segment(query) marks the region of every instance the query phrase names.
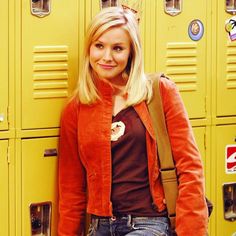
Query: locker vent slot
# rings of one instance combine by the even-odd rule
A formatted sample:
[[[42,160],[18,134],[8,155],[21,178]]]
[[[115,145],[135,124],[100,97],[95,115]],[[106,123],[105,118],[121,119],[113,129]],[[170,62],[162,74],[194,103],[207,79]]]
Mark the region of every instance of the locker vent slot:
[[[166,71],[167,75],[171,77],[176,83],[181,91],[196,91],[197,89],[197,43],[193,42],[176,42],[172,43],[167,43],[166,67]]]
[[[226,86],[227,89],[236,89],[236,42],[228,42],[227,47],[227,65]]]
[[[68,53],[68,47],[63,45],[57,46],[35,46],[33,56],[33,95],[34,99],[57,98],[63,98],[68,96]]]

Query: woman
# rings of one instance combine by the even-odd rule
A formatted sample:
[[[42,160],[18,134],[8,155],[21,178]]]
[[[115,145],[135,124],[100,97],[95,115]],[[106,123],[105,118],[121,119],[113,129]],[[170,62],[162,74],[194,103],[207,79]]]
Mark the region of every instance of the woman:
[[[144,73],[139,31],[137,22],[132,12],[118,7],[112,7],[101,11],[92,21],[87,32],[82,66],[75,95],[63,112],[61,126],[59,169],[59,207],[60,217],[58,231],[59,236],[68,236],[83,235],[86,211],[91,214],[91,222],[89,235],[131,235],[170,235],[164,196],[160,178],[157,158],[157,146],[150,116],[146,105],[152,98],[152,85]],[[160,88],[163,99],[163,105],[179,181],[179,193],[176,211],[176,231],[179,236],[195,235],[205,236],[207,231],[207,209],[204,196],[204,183],[202,165],[189,122],[179,94],[173,82],[163,78],[160,81]]]

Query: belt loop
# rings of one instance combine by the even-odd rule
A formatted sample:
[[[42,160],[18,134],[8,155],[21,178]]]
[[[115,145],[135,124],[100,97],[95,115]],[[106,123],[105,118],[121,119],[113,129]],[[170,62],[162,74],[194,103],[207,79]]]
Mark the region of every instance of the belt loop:
[[[128,216],[127,225],[128,227],[132,226],[132,217],[129,213],[127,216]]]
[[[113,215],[110,219],[112,222],[116,221],[117,217],[116,219],[116,216]]]
[[[99,229],[98,228],[99,223],[99,219],[97,218],[92,218],[92,224],[95,230]]]

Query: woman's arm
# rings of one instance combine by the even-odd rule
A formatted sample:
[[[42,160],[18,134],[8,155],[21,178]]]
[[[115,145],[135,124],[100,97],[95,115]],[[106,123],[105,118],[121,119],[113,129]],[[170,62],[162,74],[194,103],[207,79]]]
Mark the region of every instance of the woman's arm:
[[[60,136],[59,149],[59,215],[58,236],[82,236],[84,229],[85,212],[86,206],[86,179],[85,170],[83,166],[79,157],[78,150],[78,137],[77,133],[78,111],[78,103],[74,100],[68,104],[64,111],[62,115],[61,122]]]
[[[203,169],[200,154],[196,145],[192,130],[185,107],[178,91],[174,83],[164,78],[161,78],[160,85],[161,92],[163,99],[163,104],[169,136],[173,155],[176,167],[179,184],[179,189],[176,210],[176,231],[178,236],[194,235],[205,236],[207,231],[207,226],[208,216],[206,203],[205,199],[204,184]]]

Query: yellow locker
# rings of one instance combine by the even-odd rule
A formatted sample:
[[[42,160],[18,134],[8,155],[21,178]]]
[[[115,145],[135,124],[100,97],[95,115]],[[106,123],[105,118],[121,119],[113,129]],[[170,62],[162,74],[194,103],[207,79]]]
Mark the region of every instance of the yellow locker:
[[[39,235],[49,235],[53,236],[57,235],[56,231],[57,225],[57,175],[57,147],[58,137],[51,137],[47,138],[22,139],[22,167],[21,171],[22,179],[21,185],[22,187],[21,191],[22,199],[22,236]],[[51,235],[49,233],[51,229]]]
[[[207,51],[206,30],[208,12],[207,11],[209,2],[202,0],[197,1],[193,0],[183,1],[185,0],[171,1],[162,1],[152,1],[153,6],[156,10],[156,15],[151,9],[150,24],[154,24],[156,28],[152,27],[150,37],[155,37],[156,45],[156,59],[155,63],[157,67],[155,71],[163,71],[175,81],[180,90],[189,114],[190,118],[202,118],[206,117],[206,84],[207,78],[206,55]],[[169,2],[175,2],[178,4],[168,7]],[[176,9],[177,15],[173,16],[174,12]],[[153,60],[152,56],[149,60]]]
[[[8,230],[9,228],[9,200],[8,202],[9,196],[9,185],[8,187],[9,181],[8,183],[9,178],[7,152],[8,152],[8,140],[0,140],[0,177],[1,181],[0,186],[0,220],[1,224],[0,231],[0,235],[5,235],[7,236],[9,232]]]
[[[216,184],[215,188],[216,194],[216,199],[215,210],[214,208],[216,219],[215,224],[216,232],[215,236],[230,236],[236,234],[236,221],[235,223],[236,217],[236,165],[233,173],[228,173],[227,168],[227,153],[226,149],[228,145],[231,145],[236,147],[236,125],[224,125],[216,127],[215,157],[213,163],[215,162],[216,172]],[[226,201],[225,196],[223,199],[223,186],[231,183],[235,184],[234,194],[233,198],[234,202],[233,204],[234,208],[232,213],[235,217],[231,220],[225,220],[225,213],[227,217],[227,213],[225,210],[224,205],[228,204]],[[236,149],[234,154],[236,156]],[[236,158],[235,161],[236,163]]]
[[[157,36],[156,31],[158,23],[156,18],[157,12],[157,1],[154,1],[149,0],[145,1],[142,1],[141,11],[140,30],[142,40],[144,55],[145,72],[154,72],[158,71],[158,70],[157,66],[159,62],[157,62],[157,44],[156,39],[157,41]]]
[[[210,199],[212,199],[211,187],[211,183],[210,178],[211,178],[210,171],[210,148],[210,142],[209,135],[210,135],[209,131],[209,127],[193,127],[194,134],[196,141],[198,147],[201,154],[202,161],[204,169],[205,180],[206,196]],[[208,234],[212,236],[214,235],[212,234],[211,233],[211,225],[212,224],[209,224]],[[211,216],[210,221],[210,223],[212,223],[213,221]]]
[[[216,115],[220,117],[221,116],[235,116],[236,112],[235,97],[236,99],[236,61],[235,57],[236,49],[236,41],[230,41],[229,34],[226,30],[226,21],[233,17],[235,15],[226,12],[226,4],[228,1],[228,8],[230,11],[230,8],[236,12],[236,5],[230,6],[235,1],[218,0],[218,9],[216,21],[217,27],[217,35],[215,36],[217,41],[217,64],[216,68],[217,74],[217,82],[216,87],[217,91],[216,98],[217,102],[216,107]]]
[[[65,100],[69,95],[77,79],[78,69],[78,1],[68,1],[64,0],[58,1],[44,1],[50,3],[49,14],[43,17],[37,17],[31,13],[39,11],[37,6],[33,5],[33,0],[29,1],[22,1],[22,42],[21,46],[22,56],[22,82],[21,121],[23,129],[48,128],[58,127],[61,110]]]
[[[9,60],[8,53],[8,11],[9,5],[8,1],[4,1],[1,3],[0,14],[0,25],[1,33],[0,54],[0,104],[0,130],[7,130],[8,128],[8,58]]]

